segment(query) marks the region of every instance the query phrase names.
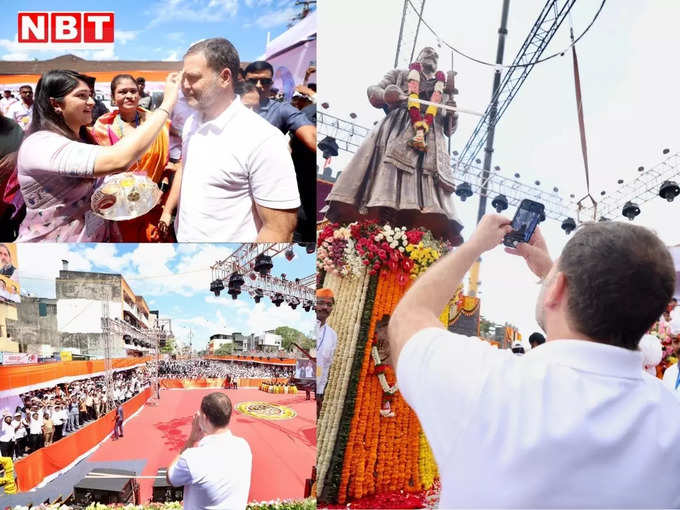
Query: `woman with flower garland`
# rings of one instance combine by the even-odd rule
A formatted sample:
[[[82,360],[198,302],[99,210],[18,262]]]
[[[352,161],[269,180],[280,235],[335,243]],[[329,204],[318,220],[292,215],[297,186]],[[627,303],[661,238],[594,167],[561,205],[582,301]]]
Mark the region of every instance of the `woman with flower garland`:
[[[336,182],[328,197],[326,215],[332,222],[348,222],[368,217],[393,224],[427,228],[437,236],[459,244],[462,226],[456,213],[453,197],[455,188],[446,141],[454,132],[457,126],[457,114],[431,105],[422,107],[418,99],[455,107],[454,96],[453,71],[447,76],[441,71],[437,71],[438,55],[433,48],[427,47],[420,52],[416,61],[410,65],[409,70],[391,70],[379,84],[368,88],[369,100],[374,107],[384,109],[387,115],[369,135]]]

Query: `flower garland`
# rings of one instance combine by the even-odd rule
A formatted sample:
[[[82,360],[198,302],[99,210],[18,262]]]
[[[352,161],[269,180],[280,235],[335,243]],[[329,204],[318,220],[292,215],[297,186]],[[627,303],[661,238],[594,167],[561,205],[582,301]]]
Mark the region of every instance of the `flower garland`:
[[[371,309],[370,305],[374,300],[379,279],[372,275],[369,281],[365,301],[369,306],[362,307],[363,309],[360,321],[359,333],[351,370],[350,380],[348,385],[341,418],[332,456],[327,470],[322,488],[320,488],[319,501],[328,502],[336,499],[341,482],[343,462],[347,443],[351,432],[352,417],[356,403],[358,377],[363,359],[371,316]]]
[[[328,321],[338,335],[338,344],[330,370],[328,382],[324,394],[324,404],[317,425],[317,469],[318,493],[323,490],[324,479],[333,455],[342,412],[350,379],[350,374],[354,360],[359,332],[359,318],[364,308],[370,278],[365,268],[359,279],[343,278],[335,274],[329,274],[324,280],[325,286],[334,290],[336,297],[336,306]]]
[[[427,151],[427,145],[425,141],[425,137],[433,122],[437,111],[437,106],[433,105],[428,105],[424,120],[421,114],[421,106],[419,102],[420,82],[420,75],[422,71],[422,65],[418,62],[410,63],[408,78],[408,101],[407,106],[410,118],[416,135],[409,141],[409,145],[418,151],[423,152]],[[440,103],[442,99],[445,78],[445,74],[441,71],[437,71],[435,74],[436,83],[430,101],[434,103]]]
[[[366,220],[343,226],[336,224],[328,224],[319,232],[317,244],[317,269],[342,276],[358,276],[363,266],[368,267],[370,275],[375,275],[381,270],[386,269],[398,273],[400,285],[404,286],[409,278],[414,279],[442,255],[451,249],[451,244],[437,239],[426,229],[414,229],[408,230],[404,227],[393,227],[389,224],[381,226],[374,220]]]
[[[399,390],[396,384],[390,385],[387,381],[385,373],[389,366],[383,362],[378,351],[377,342],[374,338],[371,353],[374,363],[374,372],[377,376],[383,391],[383,401],[380,410],[381,417],[395,417],[394,413],[391,408],[391,404],[393,399],[394,394]]]

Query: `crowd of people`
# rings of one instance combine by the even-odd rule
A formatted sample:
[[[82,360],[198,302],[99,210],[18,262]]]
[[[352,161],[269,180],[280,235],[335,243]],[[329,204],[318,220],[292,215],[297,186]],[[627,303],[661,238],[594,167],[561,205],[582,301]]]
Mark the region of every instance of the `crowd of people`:
[[[63,438],[102,416],[139,393],[150,384],[151,373],[146,366],[118,372],[113,375],[113,385],[110,400],[106,394],[106,385],[104,376],[99,376],[30,391],[19,396],[21,403],[13,411],[4,408],[0,434],[0,456],[18,459]]]
[[[267,61],[256,61],[242,69],[237,50],[227,39],[215,38],[197,42],[185,52],[182,72],[168,75],[162,99],[144,92],[145,78],[120,73],[111,80],[111,112],[95,94],[95,78],[71,70],[54,70],[42,74],[34,91],[30,85],[21,86],[19,100],[8,90],[0,101],[0,225],[0,240],[80,242],[221,241],[314,241],[315,229],[316,121],[314,67],[310,67],[292,98],[273,87],[274,69]],[[123,221],[106,221],[91,210],[92,195],[108,177],[125,171],[143,173],[163,191],[158,204],[143,216]]]
[[[294,372],[294,367],[237,361],[193,360],[167,361],[159,361],[158,373],[160,378],[185,378],[189,379],[202,378],[223,378],[231,380],[242,378],[280,378],[291,377]]]

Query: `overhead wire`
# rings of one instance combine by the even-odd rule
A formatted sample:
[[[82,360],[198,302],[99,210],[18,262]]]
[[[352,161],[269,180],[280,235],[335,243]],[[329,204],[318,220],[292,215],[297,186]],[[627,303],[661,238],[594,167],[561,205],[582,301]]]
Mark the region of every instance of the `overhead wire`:
[[[485,66],[496,68],[509,69],[529,67],[545,62],[559,56],[563,56],[577,43],[587,34],[598,18],[607,0],[602,0],[600,5],[593,18],[581,34],[567,47],[563,50],[559,51],[533,62],[524,64],[509,65],[497,64],[493,62],[489,62],[472,56],[458,49],[450,43],[440,37],[437,33],[416,9],[411,0],[407,1],[423,25],[436,37],[438,42],[444,45],[457,54],[469,60]]]

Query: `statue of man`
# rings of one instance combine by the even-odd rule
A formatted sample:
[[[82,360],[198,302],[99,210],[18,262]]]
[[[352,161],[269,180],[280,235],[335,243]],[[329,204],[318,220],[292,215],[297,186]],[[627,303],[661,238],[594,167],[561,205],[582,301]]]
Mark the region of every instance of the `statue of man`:
[[[369,135],[337,180],[327,199],[326,217],[332,222],[346,222],[370,218],[400,226],[428,228],[437,236],[458,244],[462,241],[460,234],[462,226],[456,214],[453,196],[455,188],[448,150],[448,138],[454,133],[457,126],[457,114],[449,110],[414,102],[414,98],[455,107],[454,72],[449,70],[448,76],[437,70],[438,54],[433,48],[425,47],[408,70],[396,69],[388,72],[380,83],[368,88],[368,97],[372,106],[384,109],[387,115]]]

